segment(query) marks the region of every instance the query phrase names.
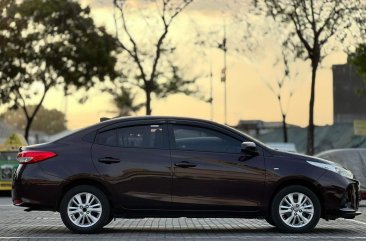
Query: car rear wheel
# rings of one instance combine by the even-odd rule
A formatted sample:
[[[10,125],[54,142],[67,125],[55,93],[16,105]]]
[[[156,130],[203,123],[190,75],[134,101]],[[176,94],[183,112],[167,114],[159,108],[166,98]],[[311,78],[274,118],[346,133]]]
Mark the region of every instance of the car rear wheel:
[[[283,189],[276,194],[273,200],[271,210],[271,216],[274,223],[281,231],[286,232],[308,232],[314,229],[318,222],[320,218],[321,214],[321,206],[318,197],[309,189],[305,187],[295,185],[297,186],[290,186]]]
[[[98,189],[92,186],[82,185],[74,188],[68,191],[64,196],[61,202],[60,206],[60,210],[61,218],[66,227],[72,231],[76,233],[94,233],[100,231],[103,227],[109,220],[110,216],[110,205],[108,200],[104,193]]]

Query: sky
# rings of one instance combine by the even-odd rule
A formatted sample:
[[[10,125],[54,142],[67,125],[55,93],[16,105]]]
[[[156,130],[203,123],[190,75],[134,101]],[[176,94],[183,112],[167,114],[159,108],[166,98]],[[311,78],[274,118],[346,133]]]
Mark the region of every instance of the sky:
[[[213,120],[222,123],[224,122],[224,86],[220,79],[220,73],[223,66],[223,53],[216,48],[206,48],[203,55],[198,53],[194,43],[196,39],[195,31],[209,32],[214,31],[218,40],[222,37],[221,27],[225,22],[228,36],[227,97],[227,123],[234,126],[241,120],[281,121],[280,109],[276,98],[267,85],[274,85],[274,80],[281,74],[282,67],[273,65],[279,53],[275,39],[267,38],[259,43],[260,52],[254,53],[236,52],[235,48],[246,46],[241,33],[245,28],[244,24],[231,17],[233,14],[245,16],[246,1],[232,1],[233,5],[242,2],[235,8],[226,5],[226,1],[221,0],[197,0],[179,16],[173,25],[169,37],[177,42],[178,58],[185,67],[184,70],[203,75],[197,82],[201,94],[208,98],[210,90],[210,81],[208,77],[211,64],[213,72]],[[79,93],[65,98],[61,90],[56,90],[49,91],[44,104],[45,108],[55,108],[66,112],[68,123],[68,128],[73,129],[81,128],[99,121],[100,116],[113,117],[115,109],[112,103],[110,94],[102,93],[97,89],[92,89],[87,93],[89,97],[87,102],[81,104],[77,101],[84,93]],[[318,72],[316,87],[315,114],[315,125],[329,125],[333,123],[332,76],[331,65],[336,64],[342,64],[346,62],[346,54],[337,51],[326,58]],[[306,126],[308,122],[308,108],[310,93],[310,63],[298,61],[293,68],[298,74],[289,84],[289,89],[293,89],[294,93],[288,107],[288,123],[302,126]],[[153,99],[152,104],[153,115],[162,115],[185,116],[207,119],[211,119],[211,105],[195,97],[181,94],[176,94],[164,99]],[[96,24],[106,26],[110,32],[114,33],[112,0],[81,0],[83,6],[90,5]],[[153,32],[153,26],[146,24],[146,18],[142,18],[139,9],[143,8],[146,15],[151,11],[156,11],[155,6],[145,6],[146,0],[130,1],[131,14],[127,17],[131,19],[135,35],[141,37],[147,32]],[[143,94],[139,94],[136,102],[144,102]],[[136,115],[144,115],[144,108]]]

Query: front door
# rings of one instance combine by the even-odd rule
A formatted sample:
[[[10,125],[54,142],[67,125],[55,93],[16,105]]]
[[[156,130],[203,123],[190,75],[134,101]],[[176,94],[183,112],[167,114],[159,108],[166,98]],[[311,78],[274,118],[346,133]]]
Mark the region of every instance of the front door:
[[[241,152],[241,143],[246,140],[222,130],[207,127],[202,125],[182,123],[177,122],[170,125],[171,154],[172,158],[173,172],[172,202],[176,209],[193,210],[198,210],[255,211],[260,207],[263,195],[265,178],[264,159],[260,149],[258,156],[249,156]]]
[[[171,167],[170,152],[167,146],[167,136],[165,124],[151,122],[147,124],[131,124],[116,128],[104,130],[98,133],[95,143],[92,148],[92,159],[97,169],[112,186],[114,192],[123,208],[132,209],[163,209],[169,207],[171,203]]]

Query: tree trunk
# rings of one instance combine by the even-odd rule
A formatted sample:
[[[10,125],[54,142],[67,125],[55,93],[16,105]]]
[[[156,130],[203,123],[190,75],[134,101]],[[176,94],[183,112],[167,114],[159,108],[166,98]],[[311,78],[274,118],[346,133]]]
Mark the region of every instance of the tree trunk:
[[[283,114],[282,117],[283,133],[283,139],[286,144],[288,141],[288,135],[287,128],[286,119],[286,115]]]
[[[35,118],[26,118],[26,125],[24,135],[24,137],[29,144],[29,139],[28,141],[30,129],[33,122],[33,119]]]
[[[146,115],[151,115],[152,111],[151,106],[151,91],[149,89],[145,89],[146,97]]]
[[[307,154],[309,155],[313,155],[314,153],[314,128],[315,130],[314,123],[314,112],[315,94],[315,90],[316,74],[319,61],[315,58],[316,59],[312,59],[312,71],[311,88],[311,92],[309,106],[309,121],[307,137]]]
[[[30,116],[27,111],[27,106],[23,106],[23,110],[26,116],[26,120],[27,122],[26,124],[24,136],[27,142],[28,142],[29,134],[31,127],[32,124],[35,117],[39,110],[42,105],[46,95],[49,89],[49,86],[45,86],[44,92],[41,99],[35,108],[32,114]]]

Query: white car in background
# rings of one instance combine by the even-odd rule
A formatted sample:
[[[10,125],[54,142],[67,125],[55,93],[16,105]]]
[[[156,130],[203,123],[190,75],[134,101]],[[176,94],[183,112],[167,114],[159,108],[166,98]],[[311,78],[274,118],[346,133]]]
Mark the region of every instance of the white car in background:
[[[353,173],[355,177],[360,183],[361,198],[366,201],[366,148],[350,148],[346,149],[335,149],[322,152],[314,156],[324,159],[340,164],[343,167],[349,170]]]

